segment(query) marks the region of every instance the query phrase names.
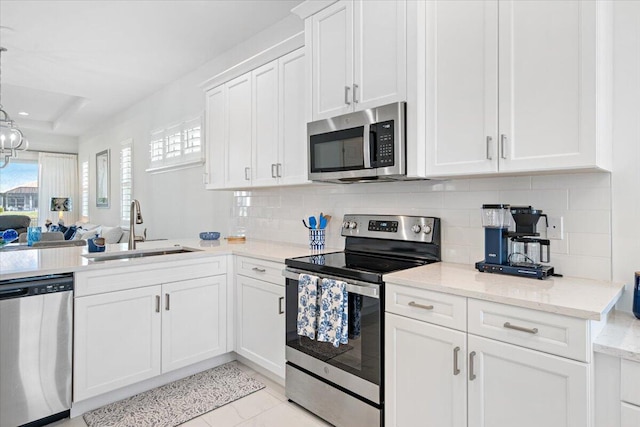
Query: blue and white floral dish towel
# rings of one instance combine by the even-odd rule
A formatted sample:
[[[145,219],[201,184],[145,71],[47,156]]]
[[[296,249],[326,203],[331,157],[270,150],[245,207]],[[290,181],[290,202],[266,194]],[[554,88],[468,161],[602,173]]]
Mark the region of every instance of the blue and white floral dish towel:
[[[317,293],[318,277],[307,274],[300,274],[298,282],[298,303],[297,326],[297,335],[306,336],[311,339],[315,339],[317,324]]]
[[[328,342],[332,343],[334,347],[339,347],[339,344],[348,344],[348,294],[346,290],[346,283],[342,281],[330,279],[322,279],[321,290],[321,298],[317,341]]]

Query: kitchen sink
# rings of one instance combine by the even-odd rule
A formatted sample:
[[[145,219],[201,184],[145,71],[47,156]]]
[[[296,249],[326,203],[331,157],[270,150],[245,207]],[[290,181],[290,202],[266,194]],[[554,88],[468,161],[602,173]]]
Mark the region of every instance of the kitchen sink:
[[[83,256],[94,262],[114,260],[122,260],[140,258],[167,255],[185,253],[198,252],[201,250],[182,247],[178,247],[176,248],[168,248],[152,250],[131,251],[108,253],[92,253],[84,255]]]

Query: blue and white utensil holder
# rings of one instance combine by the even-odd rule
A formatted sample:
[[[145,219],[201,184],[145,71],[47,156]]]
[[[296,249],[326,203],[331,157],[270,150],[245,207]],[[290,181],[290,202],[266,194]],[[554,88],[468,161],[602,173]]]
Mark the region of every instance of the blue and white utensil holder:
[[[315,251],[320,250],[324,250],[325,246],[325,229],[309,229],[309,249]]]

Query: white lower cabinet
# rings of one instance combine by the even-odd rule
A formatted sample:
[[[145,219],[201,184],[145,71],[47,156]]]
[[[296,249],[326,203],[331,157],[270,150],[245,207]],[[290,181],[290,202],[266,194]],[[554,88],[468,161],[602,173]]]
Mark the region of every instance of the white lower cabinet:
[[[222,275],[166,284],[162,287],[164,302],[162,321],[162,371],[166,372],[186,366],[222,354],[226,352],[226,275]]]
[[[413,426],[438,427],[442,426],[463,427],[467,424],[466,333],[387,313],[385,318],[386,356],[385,387],[386,401],[385,416],[386,426]]]
[[[592,393],[592,367],[585,353],[591,342],[588,321],[511,306],[445,294],[387,283],[385,301],[385,426],[390,427],[421,426],[434,427],[587,427],[593,424]],[[575,339],[574,332],[582,330],[585,337]],[[565,354],[574,355],[577,360],[568,359]],[[564,339],[565,347],[557,344]]]
[[[189,271],[214,268],[201,266],[180,265],[176,263],[165,266],[174,273],[164,272],[164,276],[175,281],[162,283],[163,270],[127,271],[114,269],[112,273],[76,275],[76,286],[77,296],[74,301],[74,401],[80,401],[126,386],[226,353],[227,327],[227,315],[226,274],[181,280],[176,280],[171,274],[182,274],[189,278]],[[102,284],[111,281],[114,290],[110,292],[97,289]],[[136,278],[129,283],[117,279],[123,277]]]
[[[485,338],[468,335],[469,358],[468,367],[468,405],[469,427],[541,427],[584,427],[590,425],[589,384],[589,365],[540,352],[531,350]]]
[[[74,402],[94,396],[159,375],[161,371],[161,316],[158,308],[161,285],[75,298],[74,317]]]
[[[284,379],[285,373],[285,297],[284,277],[275,279],[269,274],[273,271],[282,271],[285,265],[249,258],[237,257],[236,262],[236,299],[237,303],[236,310],[236,352],[242,356]]]

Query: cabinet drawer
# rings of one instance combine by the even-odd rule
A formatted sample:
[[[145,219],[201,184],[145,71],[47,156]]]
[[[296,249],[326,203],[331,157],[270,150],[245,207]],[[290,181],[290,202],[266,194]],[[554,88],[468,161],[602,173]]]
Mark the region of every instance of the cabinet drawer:
[[[621,400],[622,400],[631,404],[640,406],[640,363],[623,359],[621,362]]]
[[[284,286],[285,280],[281,273],[285,267],[284,264],[253,258],[237,256],[236,261],[236,272],[237,274],[270,282],[279,285]]]
[[[545,312],[484,301],[469,299],[468,304],[468,332],[477,335],[495,339],[501,341],[585,362],[589,362],[591,358],[588,321]]]
[[[640,425],[640,407],[627,404],[623,402],[621,405],[621,427],[636,427]]]
[[[437,292],[391,284],[387,284],[386,287],[385,311],[415,319],[463,331],[466,331],[467,316],[466,313],[466,298]]]

